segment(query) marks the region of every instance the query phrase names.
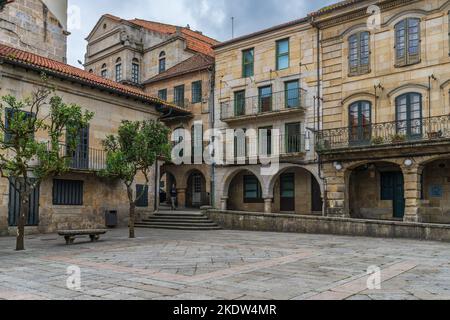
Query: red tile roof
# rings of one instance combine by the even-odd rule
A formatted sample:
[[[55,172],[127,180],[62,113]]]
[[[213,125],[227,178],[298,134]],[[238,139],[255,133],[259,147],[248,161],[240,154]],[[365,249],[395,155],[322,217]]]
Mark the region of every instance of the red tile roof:
[[[104,16],[119,22],[126,21],[133,24],[155,32],[164,34],[169,35],[175,35],[178,28],[180,31],[180,36],[186,40],[187,46],[188,49],[193,51],[211,56],[214,56],[214,52],[211,46],[218,44],[219,42],[198,32],[192,30],[186,27],[176,27],[178,26],[140,19],[124,20],[118,17],[109,14],[105,14]]]
[[[0,43],[0,59],[7,63],[19,64],[25,67],[33,67],[43,71],[54,75],[68,77],[74,80],[77,80],[87,84],[135,98],[142,99],[143,101],[169,107],[181,111],[185,112],[185,110],[170,104],[150,95],[149,95],[142,90],[131,86],[120,84],[93,74],[81,69],[44,57],[31,53],[4,45]]]
[[[146,81],[144,84],[154,83],[155,82],[164,80],[185,74],[189,73],[203,70],[208,68],[214,65],[215,60],[213,57],[202,54],[197,54],[192,57],[174,66]]]

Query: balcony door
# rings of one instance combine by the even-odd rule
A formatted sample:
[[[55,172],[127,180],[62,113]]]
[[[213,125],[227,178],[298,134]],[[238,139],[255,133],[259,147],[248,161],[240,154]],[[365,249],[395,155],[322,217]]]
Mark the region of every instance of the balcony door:
[[[298,123],[294,123],[286,124],[285,129],[286,134],[285,139],[285,145],[286,153],[297,153],[301,152],[302,148],[301,129],[301,122],[296,122]]]
[[[74,169],[89,169],[89,127],[81,129],[76,140],[77,145],[74,151],[72,151],[71,168]],[[67,152],[71,152],[68,149]]]
[[[364,144],[370,142],[371,138],[371,103],[367,101],[359,101],[350,105],[349,110],[349,141],[351,145]]]
[[[408,139],[413,139],[422,137],[422,95],[418,93],[408,93],[398,97],[396,100],[396,119],[397,123],[396,127],[398,135],[404,136]]]
[[[259,110],[261,113],[268,112],[272,111],[272,87],[270,86],[265,86],[267,87],[263,87],[259,88]]]

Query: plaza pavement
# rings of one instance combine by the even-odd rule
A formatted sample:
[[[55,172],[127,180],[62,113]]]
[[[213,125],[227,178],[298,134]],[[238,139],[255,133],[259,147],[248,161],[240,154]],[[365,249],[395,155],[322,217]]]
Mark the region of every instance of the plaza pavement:
[[[26,236],[26,252],[14,252],[15,239],[10,237],[0,238],[0,299],[155,299],[196,300],[223,299],[227,300],[282,299],[450,299],[450,243],[444,243],[403,240],[342,237],[334,236],[231,231],[226,230],[206,232],[137,229],[137,239],[127,240],[127,229],[111,230],[98,243],[91,243],[86,239],[77,239],[74,246],[66,246],[64,240],[56,235]],[[367,290],[367,270],[371,265],[381,268],[381,290]],[[67,290],[68,266],[78,266],[81,271],[81,290]]]

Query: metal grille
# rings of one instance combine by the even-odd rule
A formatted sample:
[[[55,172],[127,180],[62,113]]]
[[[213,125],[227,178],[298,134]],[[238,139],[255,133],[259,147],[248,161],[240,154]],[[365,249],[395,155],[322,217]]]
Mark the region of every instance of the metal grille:
[[[79,206],[83,205],[83,196],[84,182],[75,180],[66,180],[54,179],[53,182],[53,205],[58,205]]]

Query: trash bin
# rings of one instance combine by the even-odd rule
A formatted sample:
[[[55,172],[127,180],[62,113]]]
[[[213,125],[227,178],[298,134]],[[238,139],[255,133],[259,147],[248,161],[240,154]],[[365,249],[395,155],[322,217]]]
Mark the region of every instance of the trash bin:
[[[117,227],[118,223],[117,212],[117,210],[110,210],[105,212],[105,224],[108,228],[112,228]]]

